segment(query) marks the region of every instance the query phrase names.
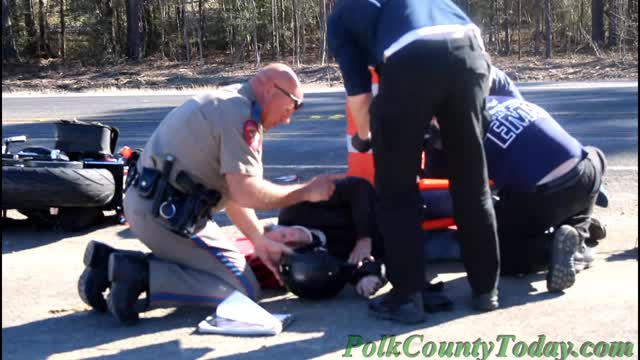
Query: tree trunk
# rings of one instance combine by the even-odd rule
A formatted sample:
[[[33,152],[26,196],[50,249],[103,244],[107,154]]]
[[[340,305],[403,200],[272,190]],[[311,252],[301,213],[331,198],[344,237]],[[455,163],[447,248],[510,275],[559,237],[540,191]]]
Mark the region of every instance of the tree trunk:
[[[108,40],[111,52],[115,56],[117,56],[118,52],[117,48],[116,35],[114,32],[113,20],[114,14],[112,0],[104,0],[104,29],[108,36]]]
[[[234,12],[235,14],[235,7],[232,2],[232,5],[226,9],[229,12],[230,20],[229,22],[231,26],[229,26],[229,44],[230,52],[232,56],[232,58],[236,58],[235,54],[237,46],[236,45],[236,35],[235,26],[236,28]]]
[[[204,46],[206,27],[205,9],[205,5],[204,0],[198,0],[198,11],[199,15],[198,28],[198,39],[199,51],[200,61],[204,61],[204,49],[203,51]]]
[[[287,53],[286,42],[286,30],[285,26],[286,22],[285,1],[287,0],[275,0],[280,2],[280,7],[279,5],[281,23],[279,28],[278,31],[281,44],[281,48],[280,49],[281,53],[283,52]],[[292,18],[293,20],[293,15]]]
[[[584,28],[583,24],[584,14],[584,1],[586,0],[579,0],[579,18],[577,22],[576,37],[577,35],[577,42],[582,42],[583,38],[582,33],[584,32],[580,31],[580,30]]]
[[[26,30],[27,36],[27,40],[25,46],[24,53],[33,58],[37,52],[38,46],[37,42],[38,40],[33,13],[33,9],[32,0],[24,0],[23,5],[23,10],[24,22]]]
[[[627,15],[626,17],[628,26],[627,27],[628,40],[634,45],[637,52],[638,40],[638,0],[627,0]]]
[[[510,40],[511,42],[510,31],[510,24],[511,4],[511,0],[504,0],[503,4],[504,6],[504,15],[503,28],[505,37],[504,38],[504,43],[503,50],[505,55],[510,55],[511,51]]]
[[[189,64],[191,61],[191,51],[188,34],[188,21],[186,13],[186,0],[182,0],[181,9],[182,16],[183,22],[183,39],[185,50],[186,58],[186,60]]]
[[[60,32],[59,36],[60,46],[59,45],[60,51],[60,56],[64,62],[65,58],[65,15],[64,0],[60,0],[60,10],[59,14],[60,28]]]
[[[165,5],[163,1],[164,0],[159,0],[160,12],[160,27],[161,35],[160,44],[161,56],[164,60],[166,58],[165,47],[165,18],[166,20]]]
[[[522,55],[521,36],[521,28],[522,8],[522,0],[518,0],[518,60],[520,60]]]
[[[603,0],[592,0],[592,31],[591,38],[592,36],[592,41],[599,45],[601,45],[604,41],[604,23],[603,14],[604,10],[603,5]]]
[[[280,59],[279,39],[278,20],[277,15],[278,17],[278,11],[277,0],[271,0],[272,24],[272,57],[276,59]]]
[[[494,18],[495,20],[493,28],[495,32],[496,50],[498,53],[501,49],[500,24],[501,24],[500,17],[500,9],[498,0],[495,0],[494,5]]]
[[[252,29],[252,37],[254,50],[255,60],[255,67],[259,69],[261,61],[258,44],[257,37],[257,13],[256,4],[255,0],[251,0],[251,9],[252,13],[251,17],[252,17],[251,23]]]
[[[9,15],[10,14],[8,0],[2,0],[2,39],[3,43],[2,48],[2,57],[3,63],[16,60],[19,60],[14,38],[13,34],[12,25],[11,19]]]
[[[494,26],[495,20],[494,18],[496,3],[497,0],[491,0],[490,6],[489,17],[489,38],[488,45],[492,47],[494,44]]]
[[[543,9],[542,2],[544,0],[535,0],[534,5],[535,28],[534,33],[534,46],[533,51],[535,56],[537,56],[541,53],[539,51],[540,49],[540,36],[542,32],[541,29],[541,23],[542,7]]]
[[[155,39],[154,32],[153,10],[152,6],[152,2],[149,0],[142,0],[141,7],[142,12],[141,16],[142,22],[142,44],[141,48],[142,50],[141,57],[143,58],[151,54],[154,48]]]
[[[128,43],[127,41],[128,50],[127,55],[130,60],[136,62],[140,61],[140,14],[139,5],[138,0],[127,0],[127,35]]]
[[[116,41],[118,48],[118,54],[127,53],[127,47],[125,47],[126,42],[124,36],[122,24],[122,12],[120,8],[120,4],[122,4],[121,0],[115,0],[114,13],[114,27],[113,31],[115,34]]]
[[[301,3],[298,4],[299,8],[298,13],[301,13],[298,17],[299,23],[299,30],[300,54],[300,59],[304,64],[304,57],[306,53],[306,36],[305,32],[306,18],[304,15],[305,11],[304,4],[304,0],[301,0]]]
[[[609,0],[608,18],[609,22],[608,21],[609,26],[608,31],[608,39],[607,47],[614,47],[618,45],[618,39],[619,35],[618,30],[618,19],[620,18],[620,14],[619,9],[618,0]]]
[[[321,28],[320,27],[321,34],[321,51],[320,55],[321,59],[321,65],[325,65],[327,58],[327,21],[326,0],[320,0],[320,11],[321,11],[320,15],[321,23],[320,22]]]
[[[38,15],[39,37],[39,51],[41,56],[43,52],[46,58],[52,57],[52,52],[47,39],[47,28],[46,13],[45,9],[44,0],[38,0]]]
[[[292,34],[293,36],[293,62],[295,66],[300,66],[300,38],[299,23],[298,10],[299,12],[298,5],[298,0],[292,0],[292,4],[293,14],[292,18],[293,24],[292,28],[293,28]]]
[[[551,18],[551,0],[544,0],[544,12],[545,34],[545,58],[550,59],[552,56],[552,45],[553,47],[552,41]]]

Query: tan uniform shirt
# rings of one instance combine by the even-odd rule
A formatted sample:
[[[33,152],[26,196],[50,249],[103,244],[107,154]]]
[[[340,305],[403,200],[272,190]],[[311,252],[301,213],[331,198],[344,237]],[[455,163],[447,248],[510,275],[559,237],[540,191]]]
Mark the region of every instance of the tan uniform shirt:
[[[208,188],[218,190],[223,196],[215,211],[223,209],[230,196],[224,174],[229,173],[238,173],[259,177],[263,177],[262,158],[262,149],[263,129],[259,119],[252,119],[252,104],[257,100],[249,83],[226,86],[209,94],[194,97],[170,112],[155,130],[145,147],[140,162],[142,167],[151,167],[161,170],[164,157],[169,153],[176,158],[170,178],[172,182],[180,171],[185,171],[196,181]]]

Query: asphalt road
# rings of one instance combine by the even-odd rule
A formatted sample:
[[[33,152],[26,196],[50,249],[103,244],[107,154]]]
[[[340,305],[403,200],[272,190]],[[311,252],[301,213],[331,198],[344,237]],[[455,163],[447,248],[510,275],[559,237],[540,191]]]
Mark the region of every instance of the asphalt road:
[[[526,99],[541,106],[549,112],[572,134],[584,143],[600,147],[611,159],[614,166],[637,166],[638,131],[638,82],[587,82],[581,83],[529,83],[519,84]],[[3,137],[27,133],[35,144],[52,144],[53,128],[47,121],[58,119],[96,120],[118,127],[121,132],[119,144],[140,148],[160,121],[171,109],[183,102],[191,94],[175,95],[151,95],[144,93],[118,96],[72,96],[2,97],[2,123]],[[304,109],[294,115],[292,124],[274,129],[266,136],[264,146],[264,162],[268,167],[297,165],[316,166],[316,171],[331,171],[336,165],[345,164],[344,121],[344,91],[322,91],[306,93]]]
[[[89,239],[98,239],[121,248],[144,249],[125,226],[102,226],[75,233],[51,229],[38,229],[21,220],[3,222],[2,244],[2,358],[11,359],[228,359],[278,359],[341,358],[351,336],[361,336],[364,342],[374,341],[353,351],[353,358],[365,358],[364,350],[374,352],[374,357],[394,357],[376,347],[388,346],[390,336],[396,336],[396,341],[414,339],[408,350],[422,359],[428,356],[419,353],[422,345],[444,341],[463,342],[488,341],[499,347],[498,339],[514,335],[513,339],[502,357],[496,348],[490,358],[522,358],[514,343],[522,341],[525,346],[545,336],[547,342],[569,342],[576,347],[603,342],[632,342],[635,346],[627,358],[638,358],[638,259],[637,83],[604,82],[573,84],[522,84],[523,96],[545,108],[582,142],[602,148],[611,163],[605,181],[611,201],[608,209],[597,208],[594,214],[607,225],[608,237],[599,247],[595,267],[579,274],[575,285],[563,293],[551,294],[546,291],[544,274],[534,274],[522,278],[502,277],[500,281],[501,309],[488,313],[476,313],[470,309],[468,284],[461,264],[431,264],[427,271],[446,283],[445,290],[456,306],[453,312],[430,314],[425,324],[410,326],[374,320],[367,316],[365,303],[348,287],[337,298],[321,302],[301,301],[290,294],[270,293],[260,302],[268,311],[293,313],[298,319],[279,336],[250,338],[194,334],[194,328],[211,310],[161,309],[146,312],[137,326],[124,328],[109,316],[89,311],[77,296],[76,281],[83,268],[81,257]],[[123,96],[64,96],[17,98],[2,96],[3,137],[27,133],[35,144],[52,145],[53,127],[45,120],[77,117],[84,120],[101,120],[121,129],[120,145],[141,146],[163,116],[188,96],[127,95]],[[264,146],[267,179],[293,173],[304,179],[320,173],[336,173],[345,171],[344,96],[342,92],[307,93],[305,109],[295,116],[293,123],[267,134]],[[582,358],[579,353],[571,352],[565,357],[558,353],[543,358]],[[483,358],[479,355],[460,353],[456,358]],[[263,212],[262,219],[273,215]]]
[[[120,131],[119,146],[127,145],[133,148],[141,147],[165,115],[193,94],[188,93],[153,95],[147,93],[115,94],[32,96],[22,97],[2,96],[3,137],[26,134],[30,139],[29,144],[53,146],[54,130],[51,120],[76,118],[80,120],[98,121],[118,127]],[[625,171],[637,168],[638,134],[638,91],[637,82],[608,82],[562,83],[525,83],[520,85],[524,97],[546,109],[572,134],[585,144],[593,145],[602,149],[608,157],[610,169],[621,169]],[[345,120],[344,116],[345,94],[340,90],[325,89],[306,93],[305,106],[294,116],[291,124],[273,129],[265,136],[263,158],[265,166],[265,177],[272,180],[281,176],[296,174],[301,181],[322,173],[342,173],[346,168]],[[259,213],[260,217],[271,216],[276,212],[269,211]],[[217,217],[223,225],[229,224],[226,217]]]

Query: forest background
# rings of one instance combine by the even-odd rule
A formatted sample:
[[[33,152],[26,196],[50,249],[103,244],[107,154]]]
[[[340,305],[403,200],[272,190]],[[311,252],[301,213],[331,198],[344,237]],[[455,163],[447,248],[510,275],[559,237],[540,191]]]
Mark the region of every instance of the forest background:
[[[129,88],[148,89],[205,87],[223,85],[247,78],[260,66],[273,61],[286,62],[295,68],[305,85],[341,86],[340,74],[327,49],[326,20],[335,4],[335,0],[2,0],[2,92],[31,91],[81,91],[91,89],[118,89]],[[482,30],[484,41],[494,63],[517,81],[546,81],[612,79],[637,79],[638,21],[638,0],[455,0]]]

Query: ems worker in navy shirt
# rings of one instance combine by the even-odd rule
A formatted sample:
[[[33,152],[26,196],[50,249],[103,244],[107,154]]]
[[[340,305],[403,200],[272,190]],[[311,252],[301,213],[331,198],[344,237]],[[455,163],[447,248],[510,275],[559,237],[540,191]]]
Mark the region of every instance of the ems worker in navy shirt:
[[[600,237],[591,230],[593,209],[606,167],[606,159],[601,150],[590,146],[584,146],[562,128],[551,115],[536,105],[518,98],[498,96],[488,96],[487,101],[487,110],[492,117],[484,141],[490,179],[494,180],[494,190],[497,195],[495,206],[500,239],[501,269],[503,274],[531,273],[548,267],[547,284],[548,291],[560,291],[572,286],[575,281],[576,272],[589,264],[587,248],[596,246]],[[435,151],[428,150],[427,158],[443,157],[434,145]],[[446,177],[446,166],[435,171],[440,173],[438,177]],[[429,140],[437,139],[437,128],[432,128],[433,133]],[[427,177],[434,177],[427,164]]]
[[[341,69],[347,96],[347,103],[357,126],[357,135],[351,142],[358,151],[373,149],[379,227],[383,238],[388,277],[394,288],[390,292],[370,304],[370,309],[376,317],[417,324],[425,319],[421,290],[425,284],[422,234],[419,224],[419,194],[416,182],[424,134],[433,115],[437,115],[441,122],[443,141],[450,166],[451,186],[456,222],[459,228],[463,258],[471,287],[474,306],[482,311],[498,308],[497,290],[499,267],[498,242],[495,216],[489,188],[483,142],[483,128],[488,122],[484,110],[484,101],[489,89],[490,65],[486,56],[478,27],[450,0],[431,1],[419,0],[344,0],[337,4],[328,22],[328,43]],[[371,78],[367,66],[374,66],[380,75],[379,92],[373,101],[371,94]]]

